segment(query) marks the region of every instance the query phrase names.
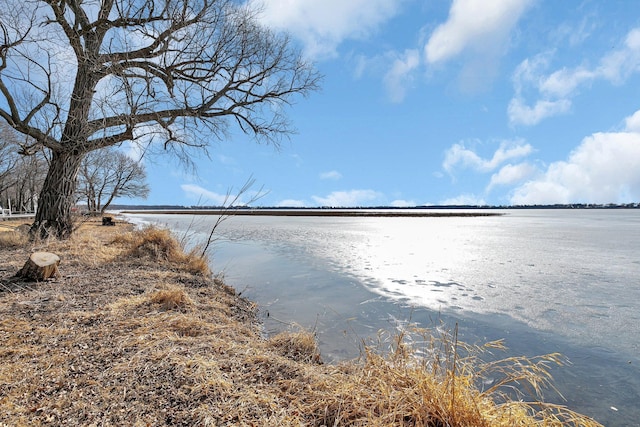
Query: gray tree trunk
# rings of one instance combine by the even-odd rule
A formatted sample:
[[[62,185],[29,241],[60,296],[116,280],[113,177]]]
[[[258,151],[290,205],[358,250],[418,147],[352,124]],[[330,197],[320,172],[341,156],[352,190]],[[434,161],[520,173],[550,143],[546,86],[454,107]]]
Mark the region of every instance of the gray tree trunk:
[[[76,177],[84,154],[77,151],[54,151],[46,178],[38,200],[38,208],[34,222],[31,228],[32,236],[46,237],[53,236],[60,238],[68,238],[73,232],[73,223],[71,214],[75,199]]]

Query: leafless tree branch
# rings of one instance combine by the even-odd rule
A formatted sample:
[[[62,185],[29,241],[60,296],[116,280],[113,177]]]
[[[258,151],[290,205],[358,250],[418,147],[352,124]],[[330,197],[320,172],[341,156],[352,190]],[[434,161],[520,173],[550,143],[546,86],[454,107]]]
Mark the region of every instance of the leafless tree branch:
[[[181,147],[179,151],[192,147],[206,149],[212,141],[225,135],[228,127],[234,125],[243,132],[274,144],[293,131],[284,111],[297,95],[306,95],[318,88],[320,77],[311,64],[306,62],[286,35],[276,33],[259,25],[254,10],[233,0],[111,0],[91,1],[69,0],[7,0],[0,10],[0,118],[17,131],[29,136],[33,142],[22,148],[26,154],[44,147],[51,151],[51,167],[42,192],[42,209],[36,216],[36,224],[53,224],[61,237],[69,233],[68,214],[73,198],[75,177],[82,160],[88,153],[153,133],[156,142],[161,135],[164,148]]]

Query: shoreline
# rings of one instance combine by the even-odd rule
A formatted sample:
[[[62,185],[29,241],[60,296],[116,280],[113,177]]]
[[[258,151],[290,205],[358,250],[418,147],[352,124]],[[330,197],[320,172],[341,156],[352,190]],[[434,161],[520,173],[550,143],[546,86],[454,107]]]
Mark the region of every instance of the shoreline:
[[[147,210],[123,210],[117,212],[123,214],[199,215],[251,216],[273,216],[314,217],[476,217],[499,216],[505,215],[501,212],[451,211],[431,211],[389,210],[327,209],[212,209],[156,210],[151,209]]]

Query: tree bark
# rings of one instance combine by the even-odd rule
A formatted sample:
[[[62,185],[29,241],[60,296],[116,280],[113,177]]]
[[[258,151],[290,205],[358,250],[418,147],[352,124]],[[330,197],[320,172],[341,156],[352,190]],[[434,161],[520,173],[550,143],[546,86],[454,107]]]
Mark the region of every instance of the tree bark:
[[[38,208],[34,222],[31,228],[31,235],[43,238],[54,236],[58,238],[65,239],[69,237],[74,229],[71,214],[71,209],[75,202],[76,178],[84,153],[76,151],[54,151],[46,178],[38,200]]]
[[[60,262],[60,258],[55,254],[47,252],[34,252],[29,258],[22,268],[16,273],[16,277],[20,277],[28,280],[41,281],[52,277],[56,277],[59,275],[58,266]]]

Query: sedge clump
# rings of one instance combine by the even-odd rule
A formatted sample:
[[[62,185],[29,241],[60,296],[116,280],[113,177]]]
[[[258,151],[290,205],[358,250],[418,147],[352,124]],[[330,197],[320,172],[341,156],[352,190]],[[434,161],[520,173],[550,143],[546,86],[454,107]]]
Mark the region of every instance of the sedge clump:
[[[142,229],[116,236],[113,241],[114,244],[126,245],[128,248],[127,255],[132,258],[145,259],[156,261],[166,262],[195,275],[208,276],[211,272],[206,257],[199,256],[197,247],[187,252],[169,230],[151,226]]]

